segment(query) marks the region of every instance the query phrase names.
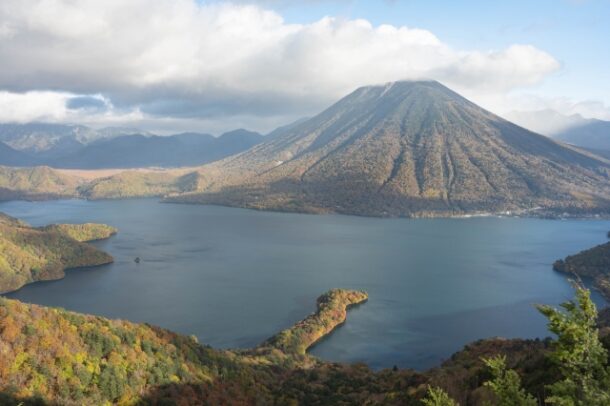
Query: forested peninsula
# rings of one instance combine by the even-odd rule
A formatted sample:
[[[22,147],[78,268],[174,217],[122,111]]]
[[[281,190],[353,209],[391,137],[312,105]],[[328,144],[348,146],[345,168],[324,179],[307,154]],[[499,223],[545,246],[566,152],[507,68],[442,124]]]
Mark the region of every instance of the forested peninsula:
[[[38,281],[61,279],[65,274],[65,270],[75,268],[103,265],[113,262],[112,256],[85,242],[111,237],[118,231],[114,228],[106,225],[89,223],[80,225],[68,224],[58,224],[37,228],[4,214],[0,213],[0,293],[4,293],[18,289],[26,284]]]

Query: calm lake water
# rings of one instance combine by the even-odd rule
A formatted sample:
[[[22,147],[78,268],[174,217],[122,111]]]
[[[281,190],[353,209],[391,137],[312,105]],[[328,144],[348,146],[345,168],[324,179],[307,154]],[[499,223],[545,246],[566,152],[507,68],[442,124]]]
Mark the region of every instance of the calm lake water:
[[[0,210],[37,226],[55,222],[103,222],[120,228],[119,235],[95,244],[115,256],[116,263],[98,268],[73,270],[63,280],[33,284],[6,296],[19,300],[111,317],[151,323],[180,332],[197,335],[201,342],[224,348],[253,346],[314,311],[316,296],[333,287],[363,289],[369,292],[369,302],[350,311],[347,323],[313,349],[312,354],[334,361],[362,361],[374,368],[397,366],[423,369],[436,365],[469,342],[483,337],[547,337],[545,320],[532,306],[536,303],[557,304],[572,297],[572,290],[566,279],[551,270],[552,261],[605,241],[610,221],[549,220],[504,218],[438,219],[383,219],[328,215],[319,216],[262,212],[220,207],[162,204],[153,199],[116,201],[96,201],[14,202],[0,203]],[[142,259],[140,264],[133,263],[136,256]]]

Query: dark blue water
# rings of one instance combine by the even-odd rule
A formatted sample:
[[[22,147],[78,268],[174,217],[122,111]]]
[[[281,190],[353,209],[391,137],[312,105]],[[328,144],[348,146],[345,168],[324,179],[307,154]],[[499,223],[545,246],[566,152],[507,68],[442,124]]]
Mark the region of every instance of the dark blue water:
[[[545,319],[534,310],[533,303],[556,304],[572,297],[572,289],[565,279],[551,270],[552,261],[604,241],[610,225],[608,221],[549,220],[504,218],[440,219],[383,219],[328,215],[320,216],[260,212],[220,207],[161,204],[152,199],[113,201],[1,202],[0,210],[35,225],[57,222],[103,222],[120,228],[118,236],[95,244],[114,255],[116,263],[98,268],[71,271],[64,280],[33,284],[7,296],[21,300],[116,318],[147,322],[187,334],[196,334],[202,342],[218,347],[249,347],[313,312],[317,295],[333,287],[364,289],[370,293],[369,302],[351,311],[346,324],[312,350],[313,354],[335,361],[363,361],[375,368],[397,366],[422,369],[435,365],[472,340],[491,336],[520,337],[546,337]],[[134,257],[142,257],[141,264],[134,263]]]

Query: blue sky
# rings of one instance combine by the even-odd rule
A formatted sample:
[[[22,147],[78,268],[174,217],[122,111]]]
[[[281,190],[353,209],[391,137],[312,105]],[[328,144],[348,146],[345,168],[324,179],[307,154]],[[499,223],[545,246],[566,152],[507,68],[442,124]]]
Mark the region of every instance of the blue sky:
[[[410,0],[366,1],[315,1],[292,1],[262,2],[265,6],[278,10],[289,23],[308,23],[318,20],[324,16],[333,16],[351,19],[363,18],[376,25],[385,24],[421,28],[431,31],[444,42],[459,49],[500,49],[515,43],[531,44],[553,55],[561,64],[561,70],[552,75],[539,86],[538,91],[542,94],[558,97],[571,97],[579,99],[598,99],[610,104],[610,0],[531,0],[495,1],[466,0],[458,1]]]

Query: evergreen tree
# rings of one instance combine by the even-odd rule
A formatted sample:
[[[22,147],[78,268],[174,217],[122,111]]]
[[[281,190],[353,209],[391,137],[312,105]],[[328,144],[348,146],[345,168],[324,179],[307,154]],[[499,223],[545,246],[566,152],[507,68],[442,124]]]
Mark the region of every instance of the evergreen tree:
[[[609,372],[607,366],[607,353],[600,341],[599,334],[596,324],[597,316],[597,309],[590,297],[590,291],[575,283],[576,295],[575,300],[561,304],[563,311],[546,305],[538,306],[539,311],[549,319],[548,326],[549,330],[557,335],[552,359],[556,362],[564,379],[550,386],[552,396],[545,400],[549,403],[565,406],[605,406],[610,405],[610,391]]]
[[[487,359],[483,359],[484,363],[490,368],[493,378],[491,381],[485,382],[485,386],[491,389],[497,399],[494,405],[501,406],[536,406],[537,402],[534,397],[524,391],[521,385],[521,379],[515,370],[506,369],[506,356],[497,356]]]
[[[426,406],[459,406],[458,403],[453,400],[443,389],[439,388],[428,387],[428,392],[426,398],[422,399],[423,404]]]

